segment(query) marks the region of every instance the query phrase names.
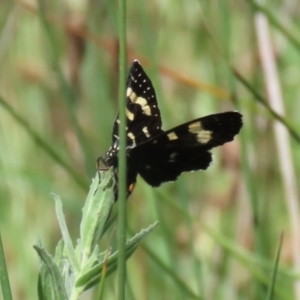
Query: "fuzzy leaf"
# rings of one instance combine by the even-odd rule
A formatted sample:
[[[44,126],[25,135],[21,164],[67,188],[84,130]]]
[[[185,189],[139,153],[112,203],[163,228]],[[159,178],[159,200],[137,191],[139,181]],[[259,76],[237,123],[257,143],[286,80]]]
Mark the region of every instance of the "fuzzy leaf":
[[[99,282],[100,277],[105,266],[106,273],[104,277],[107,277],[113,273],[117,268],[117,259],[118,251],[115,252],[106,259],[105,259],[100,263],[96,265],[84,274],[77,279],[76,284],[75,282],[76,287],[84,287],[84,290],[90,288]],[[157,222],[142,230],[132,238],[127,241],[126,246],[126,260],[130,257],[137,248],[139,244],[142,240],[144,238],[157,226],[158,222]]]
[[[113,189],[112,168],[108,171],[104,172],[97,172],[96,176],[91,185],[90,190],[83,208],[83,216],[82,221],[80,227],[80,238],[82,250],[83,259],[84,261],[88,260],[90,256],[98,242],[101,236],[106,222],[108,218],[114,201]]]
[[[76,272],[80,271],[79,270],[79,263],[75,254],[75,251],[69,233],[65,220],[65,219],[62,208],[62,203],[60,197],[54,194],[53,194],[55,201],[56,214],[58,219],[62,235],[65,248],[65,251],[67,251],[70,263]]]
[[[58,300],[56,299],[65,300],[69,300],[63,283],[63,279],[58,268],[50,254],[47,253],[43,248],[36,246],[33,247],[37,252],[42,261],[41,269],[40,271],[38,285],[38,294],[39,300]]]

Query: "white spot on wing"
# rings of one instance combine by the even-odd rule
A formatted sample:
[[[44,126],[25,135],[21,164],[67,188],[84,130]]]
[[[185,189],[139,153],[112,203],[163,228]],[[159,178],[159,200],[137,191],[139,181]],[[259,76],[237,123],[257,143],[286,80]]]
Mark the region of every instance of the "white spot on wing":
[[[148,128],[147,127],[143,127],[142,131],[143,131],[148,139],[150,136],[149,131],[148,133]]]

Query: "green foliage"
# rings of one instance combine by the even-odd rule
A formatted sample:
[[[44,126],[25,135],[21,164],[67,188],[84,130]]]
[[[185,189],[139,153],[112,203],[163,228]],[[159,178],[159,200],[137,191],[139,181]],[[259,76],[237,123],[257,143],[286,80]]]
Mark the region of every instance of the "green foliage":
[[[127,38],[128,66],[134,58],[138,58],[154,83],[165,129],[207,114],[236,109],[244,115],[244,125],[237,139],[224,147],[213,150],[213,163],[207,171],[184,174],[174,183],[168,183],[156,189],[149,187],[139,177],[136,188],[126,203],[129,236],[157,221],[160,225],[140,246],[127,262],[126,299],[276,299],[296,299],[300,298],[299,277],[299,199],[300,153],[299,148],[300,108],[298,99],[300,94],[299,1],[271,1],[262,3],[252,0],[226,1],[145,1],[127,1]],[[91,287],[85,297],[91,299],[116,299],[117,243],[115,229],[116,207],[107,194],[89,194],[82,216],[82,208],[95,167],[96,158],[108,149],[111,139],[112,125],[118,109],[119,61],[117,1],[59,1],[39,0],[36,5],[34,1],[0,1],[0,223],[3,251],[0,257],[1,284],[3,299],[35,299],[50,294],[54,297],[69,297],[75,288],[77,294]],[[126,257],[132,255],[144,234],[142,230],[136,239],[128,239]],[[271,73],[277,75],[277,81],[272,81],[263,65],[271,56],[275,67]],[[280,93],[284,110],[279,110],[272,102]],[[64,213],[59,198],[55,196],[56,216],[51,193],[59,194],[63,200]],[[278,123],[284,126],[283,135],[274,134]],[[71,269],[75,277],[67,277],[60,271]],[[259,22],[261,16],[268,21],[268,31]],[[105,223],[112,205],[111,220]],[[274,55],[262,55],[267,48]],[[270,93],[270,86],[277,88],[277,93]],[[38,236],[41,242],[32,250]],[[101,221],[96,211],[104,213]],[[282,243],[278,241],[283,231]],[[262,40],[259,35],[267,32]]]
[[[59,197],[55,195],[56,212],[62,235],[62,239],[58,244],[53,258],[40,246],[34,246],[41,260],[38,288],[39,300],[45,300],[68,299],[75,300],[86,290],[101,282],[110,275],[117,270],[117,259],[119,254],[119,250],[113,250],[109,245],[105,251],[101,252],[98,245],[111,211],[114,197],[113,192],[113,187],[112,170],[109,172],[105,172],[98,177],[98,173],[93,181],[83,209],[83,214],[80,226],[80,236],[75,247],[73,247],[72,243],[62,210],[62,204]],[[127,260],[131,256],[145,236],[155,228],[155,224],[137,234],[131,239],[126,242],[125,249],[125,256]]]

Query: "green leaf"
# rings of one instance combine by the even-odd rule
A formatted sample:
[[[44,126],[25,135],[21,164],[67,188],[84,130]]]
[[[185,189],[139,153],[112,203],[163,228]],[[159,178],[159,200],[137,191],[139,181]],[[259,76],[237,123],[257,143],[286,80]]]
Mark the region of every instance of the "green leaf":
[[[77,279],[75,285],[77,287],[84,287],[84,291],[85,290],[93,286],[98,283],[103,270],[104,266],[106,266],[106,277],[107,277],[117,270],[117,265],[118,251],[116,251],[106,259],[108,255],[104,256],[103,261],[92,268],[84,274]],[[132,238],[127,241],[126,246],[126,260],[132,255],[137,248],[140,243],[158,224],[157,222],[144,229],[143,229]]]
[[[83,261],[84,262],[88,260],[90,256],[98,242],[103,232],[105,224],[110,214],[111,209],[114,202],[113,184],[113,180],[112,169],[108,171],[104,172],[97,172],[97,173],[91,185],[90,190],[83,208],[83,214],[82,221],[80,227],[80,233]]]
[[[37,252],[42,261],[41,269],[40,271],[38,285],[38,294],[39,300],[58,300],[56,299],[65,300],[69,300],[63,283],[63,279],[58,268],[50,254],[47,253],[43,248],[36,246],[33,247]]]
[[[92,254],[89,258],[87,262],[86,262],[84,266],[82,266],[81,274],[83,274],[89,270],[98,262],[99,256],[99,249],[97,245],[94,249],[93,253]]]
[[[79,272],[79,263],[75,254],[75,253],[71,239],[69,234],[67,226],[65,222],[64,214],[63,213],[61,200],[58,195],[53,194],[55,201],[56,213],[61,231],[65,247],[66,252],[67,251],[70,262],[75,272]]]
[[[62,263],[61,264],[63,257],[64,247],[64,243],[62,239],[58,242],[58,243],[55,250],[54,260],[56,264],[59,268],[59,269],[62,273],[63,270]]]

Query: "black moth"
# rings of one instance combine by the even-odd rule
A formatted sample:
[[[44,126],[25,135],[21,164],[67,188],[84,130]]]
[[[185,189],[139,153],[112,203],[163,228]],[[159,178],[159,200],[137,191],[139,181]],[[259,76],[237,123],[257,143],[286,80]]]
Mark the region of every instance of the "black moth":
[[[193,120],[167,131],[161,129],[162,122],[153,85],[140,64],[138,60],[134,60],[128,75],[127,84],[126,106],[127,128],[127,197],[132,193],[138,173],[150,186],[156,187],[164,182],[171,181],[175,181],[182,172],[184,172],[207,169],[212,160],[211,149],[233,140],[234,136],[239,133],[242,126],[242,115],[235,111],[231,111],[207,116]],[[113,126],[112,143],[104,158],[99,157],[98,162],[98,167],[101,162],[106,166],[98,168],[103,169],[113,166],[116,183],[117,177],[119,142],[118,132],[119,124],[119,118],[118,114]],[[115,189],[115,200],[117,200],[117,186]]]

